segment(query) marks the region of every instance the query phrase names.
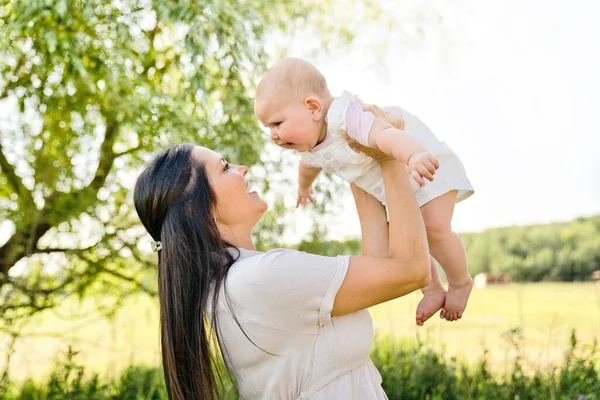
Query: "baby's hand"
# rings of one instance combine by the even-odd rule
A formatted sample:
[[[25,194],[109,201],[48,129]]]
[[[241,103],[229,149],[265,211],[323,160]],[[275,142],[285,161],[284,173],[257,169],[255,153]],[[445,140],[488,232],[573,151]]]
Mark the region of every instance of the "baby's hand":
[[[426,186],[424,178],[430,181],[434,180],[433,176],[439,167],[439,163],[436,157],[432,154],[428,152],[414,153],[409,160],[408,165],[411,176],[416,180],[420,187]]]
[[[315,201],[313,197],[313,191],[311,186],[307,189],[299,188],[298,190],[298,194],[296,208],[300,206],[305,207],[308,199],[310,201],[315,204]]]

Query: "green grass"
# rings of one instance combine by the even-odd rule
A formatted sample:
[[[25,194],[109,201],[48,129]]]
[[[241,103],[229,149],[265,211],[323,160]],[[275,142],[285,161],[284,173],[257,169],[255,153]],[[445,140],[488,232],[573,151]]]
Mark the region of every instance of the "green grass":
[[[448,357],[455,356],[473,362],[482,356],[485,348],[489,351],[487,357],[492,369],[500,369],[507,365],[515,349],[509,342],[516,334],[507,334],[518,326],[523,335],[522,348],[526,359],[530,364],[524,368],[536,368],[561,363],[568,346],[570,331],[574,329],[579,340],[584,344],[600,338],[600,286],[589,283],[539,283],[535,284],[513,284],[505,286],[492,286],[482,290],[474,290],[463,320],[451,324],[435,317],[420,328],[414,324],[414,313],[421,294],[416,293],[375,307],[371,310],[377,335],[413,339],[417,336]],[[86,303],[82,310],[74,303],[65,304],[55,312],[48,312],[34,319],[25,330],[30,333],[52,333],[60,335],[53,337],[35,335],[21,340],[11,363],[11,378],[20,381],[28,377],[41,380],[48,375],[58,354],[65,351],[70,343],[79,353],[78,359],[87,370],[115,377],[124,369],[133,364],[158,365],[158,306],[156,301],[145,297],[138,297],[131,300],[108,321],[103,319],[73,320],[63,317],[72,312],[85,313],[86,309],[92,309],[92,302]]]
[[[517,399],[522,400],[555,399],[597,400],[600,395],[600,360],[597,346],[582,346],[572,331],[564,360],[550,369],[540,369],[529,372],[525,370],[522,356],[511,357],[503,372],[491,371],[485,353],[476,363],[469,365],[464,360],[448,359],[425,342],[386,337],[378,339],[373,349],[371,356],[383,379],[383,387],[390,400],[409,400],[413,399],[448,400],[471,399],[492,400]],[[4,385],[0,394],[0,400],[97,400],[130,399],[167,400],[165,384],[160,366],[132,365],[117,377],[86,372],[86,367],[78,362],[76,354],[69,350],[56,363],[49,378],[38,382],[29,379],[22,383],[11,381]],[[217,397],[224,400],[238,400],[236,387],[226,373],[223,377],[223,385]],[[520,341],[516,340],[514,350],[520,354]]]
[[[449,355],[463,357],[472,362],[479,358],[486,348],[489,352],[489,360],[493,369],[505,365],[513,347],[510,342],[512,329],[519,328],[523,335],[523,350],[527,360],[535,361],[534,367],[552,365],[562,360],[568,344],[571,331],[575,330],[580,341],[589,344],[595,339],[600,339],[600,286],[592,283],[532,283],[489,286],[482,290],[473,290],[466,312],[462,320],[451,323],[441,320],[436,316],[421,328],[414,325],[414,313],[421,295],[416,293],[382,304],[371,309],[377,335],[403,337],[425,336],[429,344]]]

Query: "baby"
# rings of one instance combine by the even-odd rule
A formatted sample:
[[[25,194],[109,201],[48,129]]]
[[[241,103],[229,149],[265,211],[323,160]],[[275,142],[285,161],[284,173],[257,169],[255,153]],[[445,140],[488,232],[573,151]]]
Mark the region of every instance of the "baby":
[[[431,254],[441,265],[447,277],[449,285],[447,294],[442,287],[432,259],[432,283],[422,290],[424,296],[417,308],[416,321],[419,326],[441,309],[441,317],[449,321],[460,319],[466,307],[472,287],[472,280],[468,271],[465,249],[459,236],[450,229],[455,203],[464,200],[474,192],[457,155],[443,142],[439,141],[419,119],[398,107],[388,107],[383,110],[403,119],[404,130],[398,129],[365,109],[359,99],[346,91],[334,98],[330,93],[323,75],[309,62],[295,58],[284,58],[268,70],[257,87],[254,109],[258,118],[270,131],[270,137],[278,146],[299,151],[301,158],[299,169],[299,184],[297,206],[306,204],[307,200],[314,203],[311,186],[320,172],[324,170],[360,187],[387,206],[381,170],[377,162],[364,154],[355,152],[348,146],[344,133],[359,143],[379,150],[407,164],[417,201],[423,214]]]

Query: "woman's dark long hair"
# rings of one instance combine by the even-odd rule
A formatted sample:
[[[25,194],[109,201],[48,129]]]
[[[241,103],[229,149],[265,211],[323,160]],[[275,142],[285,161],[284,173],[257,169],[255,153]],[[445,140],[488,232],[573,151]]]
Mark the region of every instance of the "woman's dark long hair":
[[[230,268],[238,257],[226,249],[231,246],[220,237],[213,214],[216,200],[203,164],[192,159],[193,144],[184,144],[162,151],[142,173],[137,181],[134,192],[135,207],[144,226],[155,241],[160,241],[163,249],[159,251],[158,274],[162,358],[166,384],[169,398],[177,400],[197,399],[211,400],[217,397],[217,381],[214,371],[216,357],[210,351],[211,335],[206,323],[206,314],[209,292],[213,289],[212,306],[216,310],[217,296]],[[214,312],[211,324],[216,332]]]

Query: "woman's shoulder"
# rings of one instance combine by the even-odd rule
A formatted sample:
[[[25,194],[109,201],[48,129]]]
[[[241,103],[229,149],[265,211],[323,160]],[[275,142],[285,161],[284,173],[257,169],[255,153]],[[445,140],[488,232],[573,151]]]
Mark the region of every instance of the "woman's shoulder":
[[[297,259],[314,256],[312,254],[293,249],[285,248],[277,248],[266,251],[249,250],[239,248],[239,257],[234,264],[252,264],[258,267],[266,267],[273,264],[290,263]]]
[[[318,270],[325,268],[334,264],[343,263],[346,256],[340,256],[332,257],[313,254],[293,249],[285,248],[276,248],[265,252],[243,249],[239,249],[240,255],[238,259],[233,266],[231,272],[235,279],[250,280],[259,280],[263,281],[271,279],[281,279],[282,277],[310,273],[310,271]]]
[[[348,261],[343,257],[329,257],[316,255],[292,249],[279,248],[264,252],[240,249],[240,256],[228,272],[226,284],[220,289],[228,295],[220,298],[220,311],[233,312],[242,320],[250,320],[259,324],[287,332],[316,333],[321,326],[330,321],[334,299],[347,270]]]

